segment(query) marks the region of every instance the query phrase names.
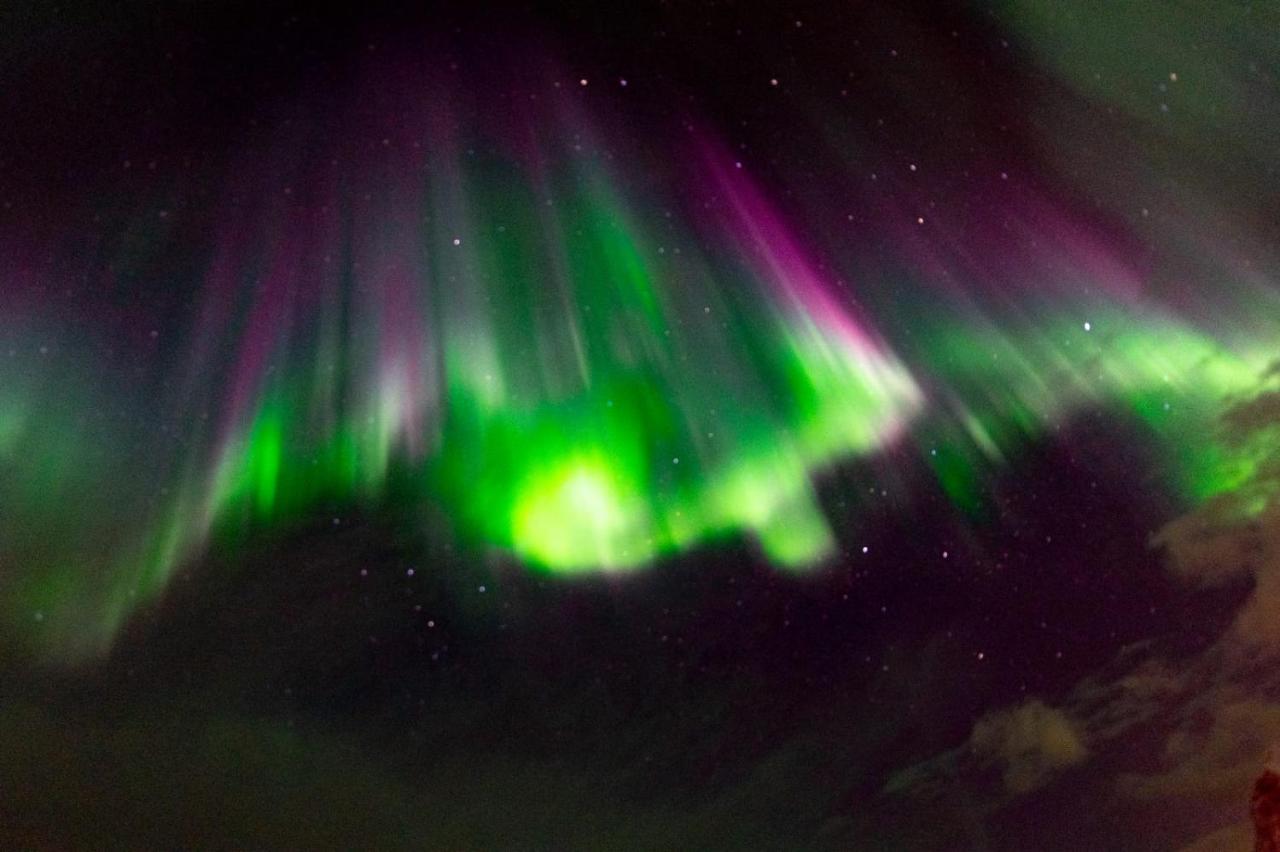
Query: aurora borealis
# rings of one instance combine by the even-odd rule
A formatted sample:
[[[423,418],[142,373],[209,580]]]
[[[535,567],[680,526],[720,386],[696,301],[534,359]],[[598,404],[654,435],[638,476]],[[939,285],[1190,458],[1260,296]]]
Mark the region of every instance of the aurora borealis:
[[[910,324],[924,341],[906,361],[870,310],[856,310],[836,281],[845,281],[721,146],[689,126],[670,184],[626,180],[603,143],[561,151],[554,140],[592,138],[572,102],[531,108],[525,132],[492,143],[447,119],[447,92],[379,69],[408,93],[385,97],[400,135],[369,143],[283,132],[275,148],[316,151],[269,166],[234,195],[207,245],[192,312],[166,384],[183,388],[162,403],[162,416],[182,442],[167,451],[145,446],[146,461],[109,447],[97,450],[114,469],[150,468],[160,493],[101,550],[85,556],[66,514],[31,522],[40,538],[65,539],[76,554],[26,555],[18,574],[32,598],[17,597],[19,622],[41,613],[35,630],[77,648],[104,649],[129,609],[161,592],[169,575],[206,548],[328,507],[386,499],[395,480],[397,498],[440,503],[476,553],[495,547],[536,570],[566,573],[632,569],[727,536],[747,534],[778,569],[814,568],[839,545],[814,498],[813,479],[835,464],[907,441],[927,454],[942,487],[962,508],[975,509],[983,467],[1004,465],[1019,446],[1085,406],[1117,406],[1143,419],[1170,448],[1171,487],[1201,498],[1247,477],[1249,461],[1201,436],[1229,396],[1251,390],[1267,364],[1265,350],[1216,340],[1140,294],[1102,244],[1076,235],[1056,250],[1081,256],[1067,274],[1099,274],[1101,295],[1080,298],[1055,281],[1025,284],[1023,315],[1001,316],[977,302],[947,310],[950,293]],[[19,389],[5,432],[9,462],[34,504],[51,485],[79,503],[100,489],[73,447],[32,447],[74,427],[41,412],[40,391]],[[1035,257],[1016,277],[1065,274]],[[59,637],[67,620],[78,637]]]
[[[958,708],[911,747],[864,761],[883,777],[858,776],[857,818],[824,813],[831,848],[1012,848],[997,838],[893,834],[894,801],[1003,765],[1007,791],[977,794],[979,823],[1100,751],[1133,708],[1098,710],[1096,692],[1129,689],[1176,654],[1108,668],[1166,640],[1194,658],[1183,670],[1230,680],[1245,669],[1205,661],[1231,643],[1216,627],[1241,575],[1268,589],[1265,555],[1210,569],[1199,554],[1222,536],[1262,536],[1228,551],[1263,555],[1277,498],[1275,398],[1280,339],[1274,138],[1280,127],[1271,8],[1248,4],[1210,19],[1172,1],[1157,33],[1138,12],[1012,0],[991,4],[812,4],[776,12],[724,6],[606,12],[547,3],[502,13],[387,9],[203,11],[190,22],[142,1],[116,21],[86,9],[30,13],[0,47],[12,59],[0,167],[0,664],[32,678],[165,671],[165,655],[250,641],[240,626],[273,607],[301,625],[280,660],[311,644],[343,665],[375,646],[414,648],[351,670],[304,660],[316,683],[424,679],[468,646],[481,648],[445,687],[423,686],[441,720],[499,706],[473,694],[542,695],[517,669],[567,671],[557,689],[622,677],[642,636],[678,639],[711,686],[695,700],[711,708],[820,659],[834,691],[794,687],[809,719],[840,706],[869,733],[930,699]],[[972,694],[906,654],[984,664],[1006,648],[1038,648],[1053,618],[1087,651],[1069,677],[1012,668]],[[306,677],[256,661],[243,670],[301,696]],[[758,742],[804,727],[770,698]],[[66,68],[35,47],[66,42],[92,61]],[[1217,614],[1171,626],[1141,620],[1203,607]],[[1170,591],[1157,550],[1194,590]],[[572,716],[579,698],[551,698],[548,706]],[[655,695],[686,677],[652,674]],[[763,639],[779,623],[809,637]],[[1113,552],[1135,565],[1087,566]]]

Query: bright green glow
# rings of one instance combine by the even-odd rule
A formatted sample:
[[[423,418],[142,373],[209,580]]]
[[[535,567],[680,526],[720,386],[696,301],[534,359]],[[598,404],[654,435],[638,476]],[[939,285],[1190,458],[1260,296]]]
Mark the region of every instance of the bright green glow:
[[[276,509],[281,483],[284,446],[282,415],[277,404],[267,406],[255,422],[243,444],[227,454],[214,477],[211,500],[216,506],[239,501],[251,507],[259,518],[270,518]]]
[[[652,521],[642,493],[620,481],[600,453],[574,458],[542,475],[535,475],[529,483],[517,492],[512,521],[512,545],[516,551],[541,564],[554,566],[615,568],[632,567],[652,560],[656,549]]]
[[[797,394],[806,397],[804,415],[792,432],[772,423],[768,413],[735,412],[738,421],[720,421],[717,449],[701,450],[674,429],[656,384],[640,380],[620,381],[548,407],[528,411],[492,410],[459,392],[445,426],[440,453],[431,466],[465,522],[481,530],[480,537],[506,546],[527,561],[553,571],[635,567],[699,542],[742,531],[756,533],[768,557],[789,565],[813,564],[831,552],[832,535],[808,491],[813,469],[876,446],[893,421],[894,412],[913,404],[913,386],[897,374],[895,383],[860,379],[854,363],[806,365],[799,357],[793,365]]]
[[[255,495],[257,508],[263,515],[269,515],[275,506],[280,473],[282,445],[281,425],[277,417],[270,417],[263,420],[250,442],[250,463],[255,471]]]
[[[790,568],[802,568],[812,564],[815,560],[828,556],[834,549],[834,538],[828,525],[812,502],[798,495],[787,502],[776,507],[758,528],[758,533],[763,550],[767,557],[776,564]]]

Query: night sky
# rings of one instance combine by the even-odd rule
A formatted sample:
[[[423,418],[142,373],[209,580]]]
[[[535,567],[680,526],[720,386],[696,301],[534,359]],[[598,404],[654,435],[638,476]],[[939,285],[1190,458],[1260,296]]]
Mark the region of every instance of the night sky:
[[[1249,850],[1249,786],[1280,749],[1280,5],[1260,2],[638,2],[619,5],[133,2],[0,5],[0,847],[18,849]]]

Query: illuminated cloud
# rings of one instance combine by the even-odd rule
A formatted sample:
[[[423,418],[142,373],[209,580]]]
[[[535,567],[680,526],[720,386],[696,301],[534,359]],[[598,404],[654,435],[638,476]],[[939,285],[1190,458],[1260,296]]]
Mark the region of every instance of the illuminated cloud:
[[[1088,750],[1076,725],[1066,714],[1037,700],[1032,700],[1014,708],[989,714],[976,723],[969,740],[969,748],[984,762],[992,762],[1001,768],[1005,785],[1011,793],[1023,794],[1040,787],[1061,771],[1084,762],[1088,756]]]

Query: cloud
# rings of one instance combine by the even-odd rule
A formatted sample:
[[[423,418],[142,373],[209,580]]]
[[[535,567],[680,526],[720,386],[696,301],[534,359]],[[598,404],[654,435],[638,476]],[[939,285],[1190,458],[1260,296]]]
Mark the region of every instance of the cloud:
[[[1004,783],[1009,792],[1016,794],[1026,793],[1041,786],[1061,770],[1080,764],[1088,757],[1088,750],[1076,725],[1066,714],[1037,700],[1031,700],[1014,708],[989,714],[977,720],[969,740],[969,749],[983,762],[994,763],[1002,767]]]
[[[983,716],[962,746],[897,774],[887,792],[923,793],[947,780],[976,779],[982,770],[999,769],[1008,800],[1054,782],[1063,771],[1093,758],[1094,775],[1078,777],[1081,783],[1102,791],[1118,810],[1143,824],[1162,825],[1170,834],[1146,837],[1153,849],[1185,845],[1186,852],[1247,846],[1253,829],[1240,819],[1247,810],[1249,790],[1268,753],[1280,759],[1280,390],[1278,361],[1255,395],[1236,401],[1222,417],[1217,440],[1222,450],[1241,460],[1248,475],[1236,488],[1212,498],[1161,528],[1151,540],[1164,554],[1169,571],[1193,587],[1240,590],[1242,599],[1225,629],[1198,652],[1181,655],[1163,652],[1157,642],[1146,642],[1122,649],[1108,665],[1081,680],[1051,707],[1036,698]],[[1171,807],[1179,812],[1179,825],[1165,824]]]
[[[1222,500],[1206,505],[1166,527],[1157,539],[1167,550],[1171,568],[1190,581],[1212,587],[1237,576],[1253,585],[1228,627],[1209,648],[1181,665],[1176,678],[1182,688],[1166,700],[1169,723],[1156,767],[1143,772],[1121,773],[1116,780],[1116,790],[1123,796],[1146,801],[1182,799],[1242,801],[1266,756],[1280,741],[1280,580],[1280,502],[1273,500],[1252,518]]]
[[[1163,800],[1173,798],[1241,800],[1259,771],[1270,744],[1280,738],[1280,702],[1270,701],[1219,693],[1212,696],[1217,703],[1207,709],[1209,713],[1192,724],[1180,724],[1167,736],[1161,761],[1165,769],[1146,774],[1126,773],[1117,777],[1117,788],[1124,795],[1143,800]]]
[[[1199,838],[1183,847],[1179,852],[1222,852],[1222,850],[1247,850],[1252,847],[1254,839],[1254,829],[1250,821],[1242,820],[1224,828],[1215,830]]]
[[[1163,550],[1170,570],[1185,581],[1208,589],[1242,583],[1252,585],[1225,632],[1195,657],[1174,662],[1152,654],[1126,674],[1110,680],[1112,688],[1130,690],[1130,712],[1136,704],[1132,690],[1145,691],[1155,702],[1152,715],[1163,713],[1163,744],[1152,767],[1116,775],[1116,790],[1123,797],[1145,801],[1185,800],[1237,802],[1244,797],[1268,750],[1280,739],[1280,538],[1280,392],[1269,389],[1235,405],[1223,416],[1221,439],[1229,446],[1246,449],[1253,475],[1237,489],[1214,497],[1164,527],[1152,539]],[[1125,705],[1115,698],[1105,707],[1114,715]],[[1099,738],[1105,734],[1091,725],[1087,729]]]

